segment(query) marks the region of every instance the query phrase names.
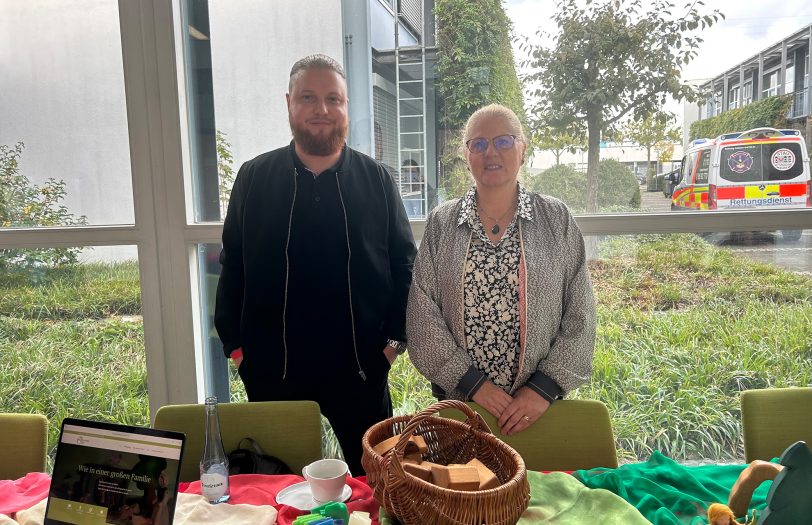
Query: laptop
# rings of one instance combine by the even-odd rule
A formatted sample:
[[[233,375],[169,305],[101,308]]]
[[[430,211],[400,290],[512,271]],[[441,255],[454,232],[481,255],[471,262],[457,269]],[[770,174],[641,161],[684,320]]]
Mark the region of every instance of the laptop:
[[[44,525],[101,525],[105,524],[124,525],[172,525],[178,489],[178,480],[185,439],[183,433],[66,418],[63,422],[56,454],[45,516]]]

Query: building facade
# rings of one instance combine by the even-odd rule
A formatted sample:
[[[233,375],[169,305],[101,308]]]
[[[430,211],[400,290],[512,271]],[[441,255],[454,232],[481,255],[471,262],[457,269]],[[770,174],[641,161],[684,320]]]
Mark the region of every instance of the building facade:
[[[809,25],[756,54],[748,59],[722,73],[700,87],[701,91],[708,95],[699,105],[698,120],[707,119],[727,111],[743,107],[755,101],[778,95],[791,95],[792,101],[787,116],[789,126],[803,131],[808,143],[812,132],[810,118],[812,97],[810,95],[810,71],[812,67],[810,52],[812,45],[812,25]],[[732,132],[745,130],[728,130]]]

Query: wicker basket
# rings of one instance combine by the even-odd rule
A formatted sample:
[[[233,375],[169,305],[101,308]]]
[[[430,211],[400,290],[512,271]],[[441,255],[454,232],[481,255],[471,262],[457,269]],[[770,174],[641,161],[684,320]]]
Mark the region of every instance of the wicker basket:
[[[386,511],[406,525],[514,525],[529,504],[530,492],[524,461],[518,453],[493,435],[482,417],[461,401],[445,400],[434,404],[414,416],[401,416],[390,418],[374,425],[364,434],[362,463],[377,502],[385,507]],[[407,442],[412,435],[421,435],[429,448],[423,459],[440,464],[465,463],[476,457],[495,473],[502,485],[494,489],[478,491],[461,491],[441,488],[405,472],[402,463]],[[383,457],[372,450],[375,445],[397,434],[402,436],[395,447]],[[437,416],[435,412],[454,407],[467,415],[467,422],[462,422]]]

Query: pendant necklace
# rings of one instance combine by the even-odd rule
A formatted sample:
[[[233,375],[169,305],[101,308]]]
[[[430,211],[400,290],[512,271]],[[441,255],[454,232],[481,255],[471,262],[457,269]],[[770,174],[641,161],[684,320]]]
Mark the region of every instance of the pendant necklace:
[[[499,223],[512,212],[514,208],[512,205],[498,220],[485,213],[485,216],[489,219],[494,222],[494,226],[490,230],[493,235],[497,235],[501,230]]]

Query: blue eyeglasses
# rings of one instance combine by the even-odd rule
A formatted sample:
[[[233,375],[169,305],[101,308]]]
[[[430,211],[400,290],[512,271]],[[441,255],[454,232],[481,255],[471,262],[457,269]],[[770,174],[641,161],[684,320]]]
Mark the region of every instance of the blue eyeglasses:
[[[470,139],[465,143],[467,148],[471,153],[478,154],[482,154],[488,149],[488,144],[492,142],[496,150],[508,150],[513,148],[517,139],[514,135],[507,134],[495,137],[492,139],[480,138],[482,137]]]

